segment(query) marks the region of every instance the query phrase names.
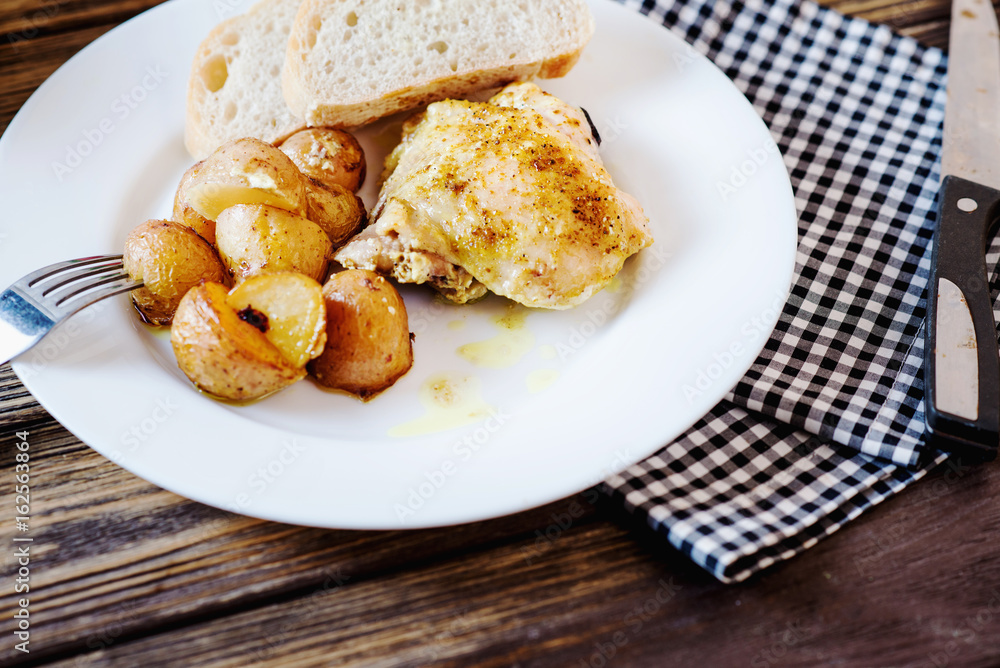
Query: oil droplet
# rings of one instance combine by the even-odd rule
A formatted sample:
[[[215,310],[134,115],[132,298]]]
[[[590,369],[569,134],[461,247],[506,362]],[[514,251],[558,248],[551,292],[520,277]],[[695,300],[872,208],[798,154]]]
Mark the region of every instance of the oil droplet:
[[[465,320],[460,319],[458,320],[453,320],[449,322],[447,326],[450,330],[457,331],[462,330],[466,324]]]
[[[171,328],[168,326],[145,325],[148,332],[158,339],[169,342],[171,337]]]
[[[539,393],[545,390],[553,384],[559,378],[559,372],[555,369],[539,369],[530,373],[526,380],[527,389],[533,394]]]
[[[546,344],[539,348],[539,353],[542,359],[547,360],[551,360],[556,359],[558,355],[557,350],[554,346]]]
[[[457,351],[460,356],[478,366],[497,369],[510,367],[520,361],[522,357],[530,351],[534,345],[534,335],[526,328],[525,323],[528,312],[524,307],[511,307],[507,313],[492,319],[498,330],[498,334],[490,339],[461,346]]]
[[[418,394],[419,399],[426,411],[424,415],[412,421],[397,425],[388,430],[389,437],[409,437],[441,432],[481,421],[490,415],[492,409],[482,398],[480,380],[475,377],[444,373],[430,377],[422,385]]]
[[[611,293],[618,293],[621,289],[623,285],[622,281],[620,277],[616,275],[611,280],[605,287],[605,291],[606,290]]]

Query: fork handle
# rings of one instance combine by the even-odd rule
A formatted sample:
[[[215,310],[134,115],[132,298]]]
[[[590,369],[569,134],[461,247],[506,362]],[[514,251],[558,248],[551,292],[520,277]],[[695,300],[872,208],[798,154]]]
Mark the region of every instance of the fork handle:
[[[54,327],[55,323],[43,314],[18,292],[9,289],[0,294],[0,363],[8,362],[34,345]]]

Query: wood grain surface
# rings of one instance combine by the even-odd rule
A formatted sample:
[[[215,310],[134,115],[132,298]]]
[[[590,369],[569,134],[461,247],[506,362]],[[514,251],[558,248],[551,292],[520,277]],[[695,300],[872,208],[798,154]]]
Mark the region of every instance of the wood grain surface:
[[[0,372],[0,509],[0,611],[0,665],[116,666],[561,666],[602,668],[606,666],[1000,666],[1000,467],[946,467],[876,508],[804,554],[736,586],[723,586],[591,491],[515,516],[452,528],[404,532],[329,531],[264,522],[203,506],[152,486],[94,452],[56,423],[4,365]],[[153,0],[1,0],[0,5],[0,128],[4,128],[33,90],[74,53],[117,24],[158,3]],[[32,456],[31,653],[16,652],[13,613],[17,606],[13,476],[16,432],[28,431]],[[947,45],[948,5],[940,1],[830,0],[827,4],[843,12],[880,22],[935,47]]]

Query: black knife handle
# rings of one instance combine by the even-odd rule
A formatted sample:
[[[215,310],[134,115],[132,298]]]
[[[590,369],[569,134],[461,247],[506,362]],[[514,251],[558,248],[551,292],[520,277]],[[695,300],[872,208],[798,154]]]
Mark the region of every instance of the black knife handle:
[[[1000,214],[1000,191],[954,176],[947,176],[943,181],[938,203],[938,221],[935,233],[927,305],[928,316],[925,328],[925,405],[928,441],[935,448],[958,455],[970,461],[990,461],[996,458],[1000,439],[1000,353],[985,262],[986,243]],[[978,373],[978,395],[971,410],[954,408],[954,397],[960,395],[976,396],[975,389],[949,394],[943,381],[961,367],[944,368],[958,357],[966,356],[969,361],[973,352],[977,358],[970,373]],[[963,301],[971,318],[974,337],[959,336],[962,344],[957,354],[947,356],[953,344],[941,349],[946,358],[938,359],[939,327],[952,327],[955,304]],[[959,372],[957,378],[975,382],[968,373]],[[954,300],[957,286],[963,300]],[[942,291],[947,302],[938,302]],[[954,329],[945,334],[952,338]]]

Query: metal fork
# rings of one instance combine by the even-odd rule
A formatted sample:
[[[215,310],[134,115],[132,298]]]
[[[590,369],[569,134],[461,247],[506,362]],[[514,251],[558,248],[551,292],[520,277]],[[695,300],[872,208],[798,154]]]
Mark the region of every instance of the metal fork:
[[[53,264],[28,274],[17,281],[0,295],[0,365],[35,346],[50,330],[85,307],[103,299],[142,287],[143,283],[132,279],[123,270],[122,255],[87,257]]]

